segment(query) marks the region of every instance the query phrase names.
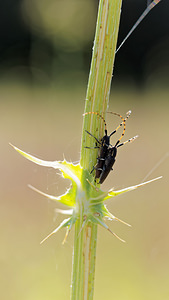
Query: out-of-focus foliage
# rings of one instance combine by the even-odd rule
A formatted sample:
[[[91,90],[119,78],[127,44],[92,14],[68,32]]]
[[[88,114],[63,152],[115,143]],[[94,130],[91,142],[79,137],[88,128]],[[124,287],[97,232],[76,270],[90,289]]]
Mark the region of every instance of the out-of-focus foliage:
[[[89,41],[93,39],[94,31],[90,29],[92,29],[94,24],[96,12],[95,8],[94,1],[86,0],[76,1],[78,0],[64,0],[60,1],[52,0],[47,1],[45,0],[24,0],[23,5],[23,12],[24,18],[26,22],[31,28],[31,30],[40,36],[45,37],[52,41],[57,46],[55,47],[63,48],[64,51],[76,51],[82,49]]]
[[[25,82],[31,85],[57,85],[66,80],[71,85],[74,80],[80,84],[80,82],[87,82],[94,37],[95,26],[98,4],[98,0],[33,0],[4,0],[0,4],[0,79],[6,81],[12,80]],[[160,85],[163,88],[168,88],[169,64],[168,56],[169,48],[169,24],[168,20],[169,12],[169,5],[168,1],[163,0],[150,13],[144,20],[120,50],[116,56],[114,72],[114,87],[125,86],[125,87],[153,88]],[[138,0],[136,1],[123,1],[118,44],[122,41],[137,19],[146,7],[147,1]]]

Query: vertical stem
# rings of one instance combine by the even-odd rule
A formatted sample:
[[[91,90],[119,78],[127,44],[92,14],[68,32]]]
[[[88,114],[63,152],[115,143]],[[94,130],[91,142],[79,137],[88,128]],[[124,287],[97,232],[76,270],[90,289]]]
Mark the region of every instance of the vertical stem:
[[[97,225],[90,222],[91,223],[88,223],[84,231],[84,272],[85,276],[84,281],[84,297],[83,299],[87,300],[87,299],[91,300],[93,299],[94,289],[94,284],[95,264],[96,253],[97,233]]]
[[[99,7],[93,53],[86,97],[85,112],[93,111],[98,113],[104,115],[108,105],[111,81],[113,69],[119,24],[121,4],[122,0],[100,0]],[[95,265],[97,235],[97,225],[90,222],[88,222],[82,230],[83,220],[83,205],[82,203],[81,214],[75,225],[74,250],[73,257],[72,288],[71,300],[93,300]],[[104,128],[100,118],[97,118],[96,115],[86,115],[84,118],[82,135],[81,152],[81,157],[80,162],[82,167],[90,171],[95,163],[98,154],[96,150],[90,150],[85,148],[85,146],[93,146],[92,138],[84,131],[87,130],[99,139],[103,136],[103,132]]]
[[[108,105],[110,90],[116,47],[120,16],[121,4],[122,0],[100,0],[97,22],[93,53],[92,57],[91,68],[89,76],[86,99],[85,108],[85,112],[94,111],[104,115],[107,109]],[[87,130],[95,135],[99,140],[103,135],[103,122],[95,116],[91,115],[87,115],[84,119],[83,126],[82,138],[81,151],[81,164],[84,168],[91,169],[96,161],[97,153],[84,148],[84,146],[89,145],[93,142],[90,137],[86,134],[85,130]]]

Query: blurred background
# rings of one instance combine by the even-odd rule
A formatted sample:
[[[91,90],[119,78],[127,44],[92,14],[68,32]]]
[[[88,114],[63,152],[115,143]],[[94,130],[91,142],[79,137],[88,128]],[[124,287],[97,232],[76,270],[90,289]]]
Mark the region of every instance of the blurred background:
[[[27,185],[31,184],[44,192],[59,195],[64,192],[69,183],[65,181],[53,170],[34,165],[21,157],[9,146],[9,141],[23,150],[46,160],[61,160],[65,156],[68,161],[78,161],[80,156],[80,144],[83,112],[94,37],[98,0],[12,0],[0,1],[0,117],[1,155],[0,164],[1,170],[0,191],[1,207],[0,212],[1,232],[0,267],[1,297],[5,300],[70,299],[71,267],[73,244],[73,229],[65,245],[61,245],[65,234],[64,229],[40,246],[40,241],[62,221],[62,217],[55,212],[55,207],[61,207],[29,189]],[[132,192],[108,201],[107,205],[110,211],[116,216],[132,225],[131,229],[122,224],[110,223],[110,228],[126,241],[125,245],[101,228],[98,229],[98,238],[96,268],[95,293],[94,299],[142,300],[158,299],[169,300],[169,239],[168,230],[169,226],[168,179],[169,157],[169,134],[168,127],[169,97],[169,2],[164,0],[155,7],[123,46],[116,56],[110,101],[110,111],[115,111],[124,115],[131,108],[132,114],[127,123],[126,140],[138,133],[139,137],[133,144],[120,148],[114,169],[102,187],[105,191],[110,188],[120,189],[158,176],[163,175],[163,179]],[[147,0],[127,0],[123,2],[118,43],[119,45],[147,5]],[[107,119],[109,133],[120,121],[116,118],[109,115]]]

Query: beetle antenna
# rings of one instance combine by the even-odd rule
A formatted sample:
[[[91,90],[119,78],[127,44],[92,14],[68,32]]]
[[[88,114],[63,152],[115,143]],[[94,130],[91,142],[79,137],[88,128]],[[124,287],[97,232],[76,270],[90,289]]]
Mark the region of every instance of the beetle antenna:
[[[95,112],[87,112],[82,115],[84,116],[90,114],[94,114],[99,116],[103,121],[105,126],[105,133],[107,136],[107,125],[105,119],[104,120],[103,115],[102,117],[99,113]]]
[[[126,144],[130,142],[132,142],[139,136],[138,135],[134,136],[133,138],[131,138],[128,140],[118,145],[117,148]],[[116,144],[117,146],[117,143]]]
[[[124,124],[124,128],[121,136],[118,141],[118,144],[124,135],[126,128],[125,121],[126,123],[126,121],[129,117],[131,113],[131,111],[128,111],[126,114],[126,118],[124,119],[120,114],[113,112],[109,112],[107,113],[113,114],[120,117],[122,120],[122,121],[119,125],[110,135],[111,136],[115,133],[116,133],[119,128]]]

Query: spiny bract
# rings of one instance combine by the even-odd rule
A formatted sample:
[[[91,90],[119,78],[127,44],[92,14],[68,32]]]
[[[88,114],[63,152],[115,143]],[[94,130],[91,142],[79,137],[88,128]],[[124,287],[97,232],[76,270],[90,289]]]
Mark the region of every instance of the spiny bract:
[[[55,233],[60,229],[64,227],[67,227],[66,235],[63,242],[65,241],[72,227],[75,223],[77,219],[81,217],[83,219],[82,228],[86,225],[88,221],[93,222],[102,226],[111,232],[115,236],[122,241],[125,241],[120,238],[113,232],[109,228],[104,221],[104,219],[114,220],[119,221],[129,226],[130,225],[111,214],[106,207],[104,201],[108,199],[118,195],[135,189],[146,184],[161,178],[159,177],[143,183],[123,189],[116,191],[112,189],[107,192],[103,192],[100,188],[95,187],[92,183],[93,177],[89,172],[81,167],[79,163],[75,164],[68,162],[64,159],[63,161],[44,161],[24,152],[15,146],[11,145],[16,151],[29,160],[39,165],[56,169],[58,169],[62,172],[63,178],[71,179],[71,185],[67,191],[62,195],[58,196],[53,196],[40,191],[34,187],[29,185],[30,188],[52,200],[57,201],[69,207],[69,210],[64,210],[58,209],[58,213],[59,212],[70,217],[64,219],[62,223],[53,231],[45,238],[43,239],[41,243],[45,241],[49,237]]]

